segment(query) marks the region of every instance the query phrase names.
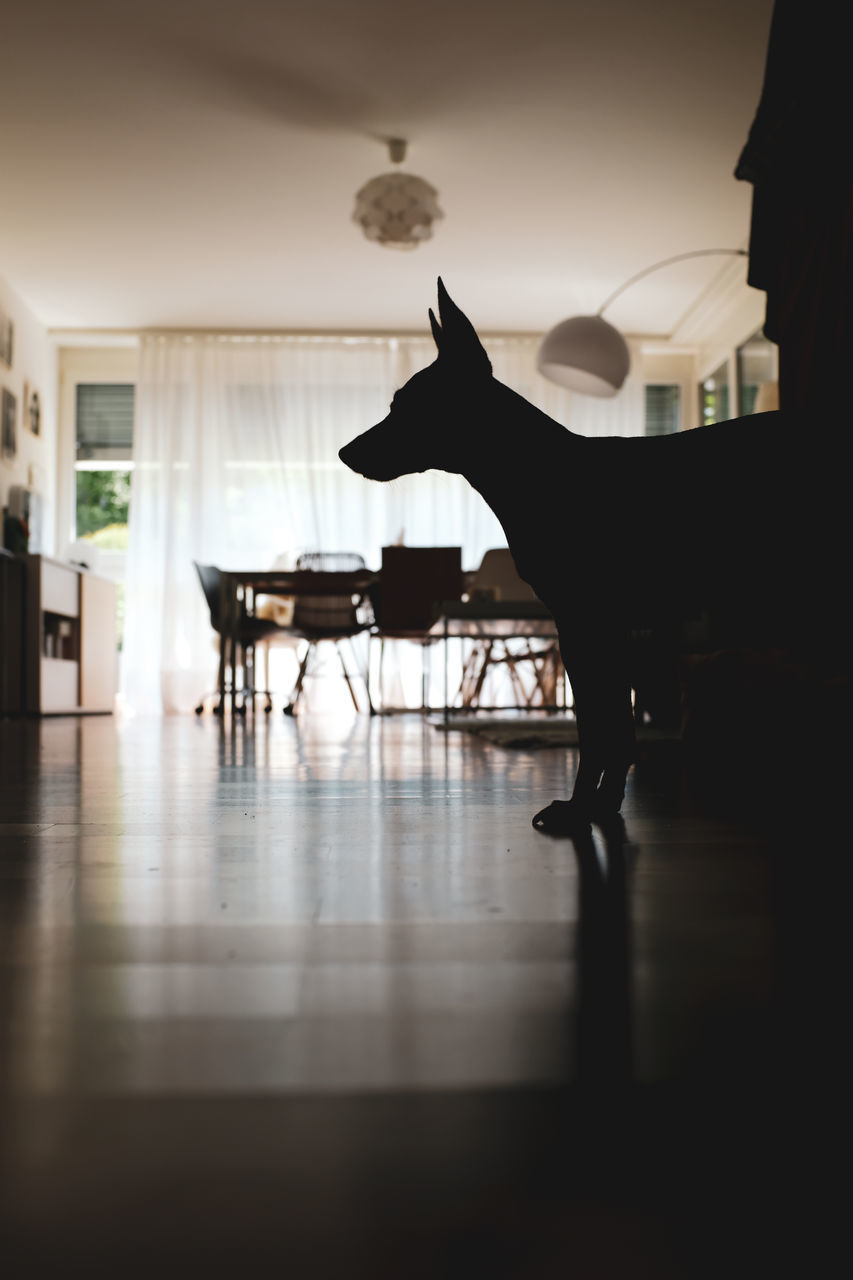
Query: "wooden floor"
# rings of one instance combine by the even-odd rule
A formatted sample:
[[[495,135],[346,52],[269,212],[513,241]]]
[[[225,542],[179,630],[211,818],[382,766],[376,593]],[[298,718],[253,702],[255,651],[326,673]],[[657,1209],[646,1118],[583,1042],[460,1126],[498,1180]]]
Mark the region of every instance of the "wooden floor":
[[[840,1126],[833,1072],[847,1002],[834,885],[845,842],[838,830],[786,822],[784,796],[770,824],[691,799],[676,747],[650,749],[630,777],[623,825],[574,841],[549,839],[530,827],[534,810],[571,790],[573,750],[511,751],[407,717],[273,716],[231,726],[213,718],[0,720],[0,982],[2,1245],[10,1277],[87,1274],[362,1276],[768,1276],[801,1245],[813,1264],[834,1210],[825,1154]]]

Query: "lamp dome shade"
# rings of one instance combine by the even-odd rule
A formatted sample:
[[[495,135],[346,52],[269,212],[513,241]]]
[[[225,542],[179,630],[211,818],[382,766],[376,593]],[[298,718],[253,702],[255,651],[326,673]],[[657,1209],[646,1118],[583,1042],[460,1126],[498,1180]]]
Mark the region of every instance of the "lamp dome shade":
[[[573,317],[558,324],[546,335],[539,349],[536,368],[548,379],[572,390],[601,397],[614,396],[622,386],[630,368],[630,356],[627,344],[619,331],[599,315]]]

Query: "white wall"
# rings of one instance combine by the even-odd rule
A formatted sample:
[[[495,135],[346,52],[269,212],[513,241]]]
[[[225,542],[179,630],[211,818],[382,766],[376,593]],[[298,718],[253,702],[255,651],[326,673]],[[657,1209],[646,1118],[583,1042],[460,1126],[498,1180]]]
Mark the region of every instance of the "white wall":
[[[0,507],[7,506],[9,486],[20,485],[34,489],[41,494],[43,502],[42,551],[56,553],[57,415],[57,361],[55,347],[46,330],[7,282],[0,275],[0,310],[14,325],[13,356],[11,369],[0,360],[0,388],[6,388],[15,396],[17,403],[16,455],[11,459],[0,456]],[[41,405],[40,435],[33,435],[25,421],[24,404],[24,383],[38,392]]]

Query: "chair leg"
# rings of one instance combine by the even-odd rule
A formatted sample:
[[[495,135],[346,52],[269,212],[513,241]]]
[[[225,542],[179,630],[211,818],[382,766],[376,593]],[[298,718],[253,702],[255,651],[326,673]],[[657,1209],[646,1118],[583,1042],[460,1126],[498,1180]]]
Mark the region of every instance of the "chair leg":
[[[427,653],[428,645],[424,642],[421,646],[421,676],[422,702],[421,711],[426,714],[427,708],[427,690],[428,686],[427,667]]]
[[[509,653],[505,645],[505,652],[503,660],[506,664],[509,675],[510,683],[517,705],[521,706],[524,701],[528,707],[530,704],[530,698],[528,697],[516,665],[516,660],[514,656]]]
[[[485,643],[482,658],[482,664],[478,673],[473,692],[470,697],[468,705],[478,705],[479,703],[484,683],[489,669],[493,662],[492,655],[494,646],[494,642],[490,640]]]
[[[372,701],[370,689],[370,637],[368,634],[366,666],[362,670],[362,678],[365,688],[369,714],[375,714],[375,709]],[[355,646],[352,638],[349,639],[350,647],[353,658],[358,666]]]
[[[379,676],[379,694],[380,708],[384,711],[385,707],[384,684],[384,660],[386,641],[384,636],[380,636],[380,643]]]
[[[252,709],[255,710],[255,699],[259,696],[264,696],[268,702],[269,697],[268,686],[268,664],[266,660],[266,651],[264,641],[254,642],[253,649],[252,678]],[[269,709],[266,705],[265,710]]]
[[[433,656],[434,644],[431,640],[422,645],[422,709],[424,713],[430,713],[433,709],[431,705],[431,701],[433,690]]]
[[[379,669],[378,677],[379,681],[379,711],[384,710],[383,675],[383,665],[385,640],[383,636],[379,636],[380,646]],[[370,661],[372,641],[374,637],[373,633],[368,633],[368,649],[367,664],[368,680],[370,675],[371,665]],[[370,713],[372,715],[377,713],[377,709],[373,704],[368,686],[368,698]]]
[[[243,705],[254,712],[255,683],[255,644],[246,644],[244,651],[243,682]]]
[[[301,693],[305,677],[307,673],[308,665],[314,642],[308,641],[305,654],[300,665],[296,683],[293,690],[289,704],[284,709],[284,714],[290,716],[295,715],[295,707]]]
[[[337,640],[335,646],[342,668],[345,680],[356,712],[360,710],[351,679],[346,667],[341,649]]]
[[[232,689],[234,697],[233,708],[235,714],[241,716],[246,715],[245,694],[245,656],[244,647],[238,643],[235,647],[234,660],[232,668]],[[242,673],[243,680],[241,685],[238,689],[237,680],[238,671]]]
[[[548,645],[541,653],[531,654],[536,678],[537,686],[541,692],[542,704],[546,706],[556,705],[558,700],[558,656],[555,645]]]
[[[264,660],[264,687],[263,691],[266,697],[264,710],[266,715],[272,711],[272,697],[270,687],[270,646],[268,641],[262,644],[262,648]]]
[[[483,650],[480,642],[476,640],[468,656],[464,660],[460,687],[461,703],[462,707],[470,706],[475,694],[478,666],[483,658]]]
[[[225,708],[224,704],[234,687],[234,672],[227,665],[222,676],[225,697],[222,696],[222,687],[219,683],[216,688],[203,695],[194,709],[196,715],[200,717],[204,714],[207,702],[213,700],[211,710],[214,716],[223,716]],[[220,672],[222,672],[222,649],[223,641],[221,635],[219,639],[220,647]]]

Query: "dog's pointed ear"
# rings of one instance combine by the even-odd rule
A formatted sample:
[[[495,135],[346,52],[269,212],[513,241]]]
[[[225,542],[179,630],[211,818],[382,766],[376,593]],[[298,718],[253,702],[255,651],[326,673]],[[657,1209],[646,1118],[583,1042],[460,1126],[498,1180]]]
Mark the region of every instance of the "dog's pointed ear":
[[[436,346],[440,353],[442,340],[442,331],[438,321],[431,307],[429,310],[429,318],[432,332]]]
[[[491,373],[491,365],[472,323],[450,297],[440,276],[438,282],[438,291],[440,330],[443,345],[439,346],[441,353],[451,355],[455,358],[465,359],[466,363],[479,364]]]

